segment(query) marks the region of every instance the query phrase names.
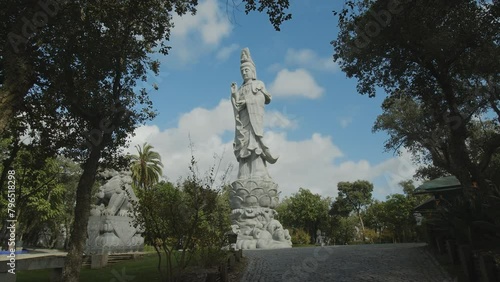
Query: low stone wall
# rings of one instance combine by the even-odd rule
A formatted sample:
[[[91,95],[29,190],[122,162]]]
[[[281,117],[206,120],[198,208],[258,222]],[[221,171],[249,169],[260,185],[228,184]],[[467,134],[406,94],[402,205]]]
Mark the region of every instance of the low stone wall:
[[[52,282],[57,282],[61,281],[62,271],[64,264],[65,256],[43,256],[39,257],[23,258],[16,259],[15,266],[15,272],[23,270],[51,269],[50,280]],[[10,267],[5,263],[0,263],[0,281],[5,282],[15,282],[16,280],[17,274],[12,274],[7,272]]]

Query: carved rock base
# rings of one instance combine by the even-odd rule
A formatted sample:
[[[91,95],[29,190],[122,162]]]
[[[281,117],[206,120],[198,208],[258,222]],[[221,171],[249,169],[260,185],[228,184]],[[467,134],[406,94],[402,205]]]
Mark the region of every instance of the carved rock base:
[[[232,187],[230,195],[230,205],[232,209],[231,219],[233,232],[238,234],[236,245],[236,249],[264,249],[287,248],[292,247],[291,238],[288,231],[284,229],[279,221],[274,218],[277,213],[275,209],[278,202],[277,184],[270,179],[248,179],[246,180],[238,180],[232,183]]]
[[[144,239],[142,236],[142,231],[132,226],[132,218],[125,216],[90,216],[88,224],[88,237],[85,250],[86,254],[106,254],[132,252],[139,251],[143,251],[144,247]]]

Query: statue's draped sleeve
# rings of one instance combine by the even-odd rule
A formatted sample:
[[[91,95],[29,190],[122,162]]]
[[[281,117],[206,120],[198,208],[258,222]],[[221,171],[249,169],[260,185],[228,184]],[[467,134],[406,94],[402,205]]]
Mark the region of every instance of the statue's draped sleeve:
[[[257,136],[262,138],[264,132],[263,128],[264,110],[264,104],[268,104],[272,97],[268,94],[262,81],[257,80],[252,83],[252,93],[251,97],[246,99],[246,103],[251,123],[254,131]]]
[[[260,93],[264,94],[265,100],[265,104],[269,104],[271,101],[271,94],[268,93],[263,82],[259,80],[256,80],[253,85],[252,90],[253,93],[262,92]]]
[[[242,127],[243,127],[239,114],[240,108],[243,106],[238,106],[237,104],[238,92],[231,94],[231,100],[233,107],[235,122],[235,136],[233,144],[233,149],[235,153],[237,159],[239,160],[239,152],[242,147],[244,141],[244,137],[242,131]]]

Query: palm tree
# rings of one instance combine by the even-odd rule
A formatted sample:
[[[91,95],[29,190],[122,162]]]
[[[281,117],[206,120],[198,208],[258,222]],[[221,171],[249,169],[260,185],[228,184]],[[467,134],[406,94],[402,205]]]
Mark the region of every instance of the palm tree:
[[[136,145],[138,155],[131,155],[132,162],[131,166],[132,176],[134,183],[137,188],[147,189],[159,182],[159,179],[162,174],[162,170],[163,166],[160,155],[156,152],[151,150],[154,148],[150,144],[144,143],[142,146]]]

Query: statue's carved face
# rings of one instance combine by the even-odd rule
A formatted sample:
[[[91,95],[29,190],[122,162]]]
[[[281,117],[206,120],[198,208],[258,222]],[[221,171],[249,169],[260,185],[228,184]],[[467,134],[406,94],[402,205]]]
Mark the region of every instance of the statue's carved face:
[[[241,69],[241,74],[244,81],[245,82],[249,81],[250,80],[255,79],[255,73],[253,69],[249,66],[243,66]]]

